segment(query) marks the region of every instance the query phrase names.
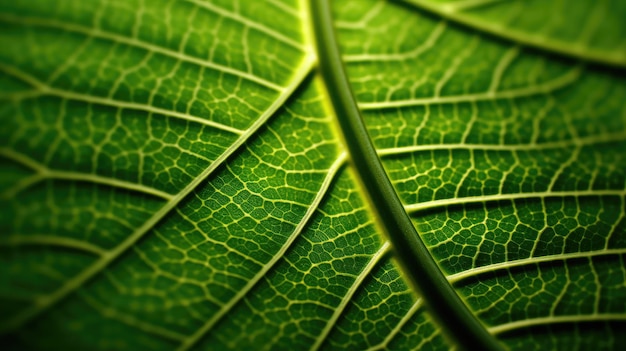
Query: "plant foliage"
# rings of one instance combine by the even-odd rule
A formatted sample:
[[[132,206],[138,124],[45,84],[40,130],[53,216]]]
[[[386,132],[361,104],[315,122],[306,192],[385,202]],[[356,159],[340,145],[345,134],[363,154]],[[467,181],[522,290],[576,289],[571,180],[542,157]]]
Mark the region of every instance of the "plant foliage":
[[[3,349],[60,350],[388,349],[421,350],[480,347],[513,350],[626,349],[626,75],[626,1],[491,0],[321,1],[143,0],[31,0],[0,2],[0,336]]]

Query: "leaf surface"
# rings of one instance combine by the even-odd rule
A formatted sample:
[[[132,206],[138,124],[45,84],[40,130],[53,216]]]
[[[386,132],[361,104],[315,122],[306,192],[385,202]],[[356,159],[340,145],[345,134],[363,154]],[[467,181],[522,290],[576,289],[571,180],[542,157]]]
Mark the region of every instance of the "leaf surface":
[[[342,88],[362,118],[368,140],[380,157],[369,160],[382,166],[398,198],[372,202],[372,184],[362,182],[373,169],[360,165],[333,95],[324,63],[331,58],[313,44],[322,18],[312,15],[307,1],[47,1],[1,3],[0,64],[0,202],[0,332],[9,349],[187,350],[192,349],[462,349],[463,317],[455,327],[430,296],[452,289],[461,297],[450,306],[467,310],[493,343],[512,349],[620,349],[626,346],[620,332],[626,324],[626,120],[624,66],[623,6],[619,3],[584,1],[565,7],[556,2],[444,1],[332,1],[332,14],[343,63],[351,91]],[[397,237],[411,234],[429,250],[426,256],[398,256]],[[381,210],[397,206],[413,226],[403,235],[385,223]],[[435,284],[411,274],[411,269],[433,261],[444,281]],[[532,23],[546,23],[540,31]]]

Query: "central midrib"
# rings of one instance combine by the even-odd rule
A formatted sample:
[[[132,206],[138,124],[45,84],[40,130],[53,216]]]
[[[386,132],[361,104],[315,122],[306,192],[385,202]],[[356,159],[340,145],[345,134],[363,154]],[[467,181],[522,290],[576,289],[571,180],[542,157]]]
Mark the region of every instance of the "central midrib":
[[[319,67],[331,102],[352,161],[359,179],[378,221],[380,227],[386,233],[394,247],[394,251],[406,276],[415,288],[423,297],[430,311],[450,339],[459,347],[463,349],[470,347],[482,350],[502,350],[501,346],[469,309],[449,283],[418,234],[404,208],[383,167],[363,122],[346,75],[334,30],[330,6],[328,0],[313,0],[311,4],[312,30],[317,51]]]

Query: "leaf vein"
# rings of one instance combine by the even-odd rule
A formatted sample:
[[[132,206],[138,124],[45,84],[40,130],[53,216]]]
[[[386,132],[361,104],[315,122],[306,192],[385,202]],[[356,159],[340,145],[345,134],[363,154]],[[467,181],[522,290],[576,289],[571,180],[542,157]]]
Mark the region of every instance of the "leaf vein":
[[[21,17],[3,14],[0,14],[0,21],[14,23],[27,24],[35,26],[50,28],[59,29],[84,35],[88,37],[94,37],[103,39],[160,54],[179,60],[215,70],[239,77],[277,91],[283,91],[283,87],[265,79],[244,71],[238,70],[234,68],[198,58],[176,51],[143,41],[137,38],[129,37],[105,31],[101,29],[91,28],[76,24],[67,22],[60,22],[55,20],[32,17]]]
[[[579,78],[582,72],[581,65],[562,75],[552,80],[536,85],[523,88],[499,91],[499,92],[488,92],[458,95],[445,96],[378,102],[367,102],[359,103],[359,107],[363,110],[371,110],[395,108],[421,106],[439,104],[448,104],[481,101],[492,101],[504,99],[513,99],[543,94],[548,94],[567,87],[576,82]]]
[[[286,241],[274,255],[246,284],[243,288],[242,288],[210,319],[192,335],[185,339],[176,351],[183,351],[187,350],[199,341],[199,339],[209,331],[220,320],[242,299],[249,293],[252,289],[269,271],[283,256],[303,230],[305,226],[309,221],[317,210],[321,202],[326,195],[333,181],[339,172],[340,168],[345,164],[346,158],[346,154],[342,153],[332,165],[317,194],[308,208],[300,222]]]
[[[578,323],[601,322],[603,323],[615,321],[622,322],[626,322],[626,314],[612,313],[603,313],[601,314],[579,315],[551,316],[535,318],[516,321],[489,328],[489,331],[495,335],[520,329],[546,325],[570,323]]]
[[[340,303],[333,311],[332,315],[312,346],[311,346],[310,350],[319,350],[325,340],[348,305],[351,299],[366,278],[386,254],[391,251],[391,243],[386,240],[376,253],[375,253],[367,264],[359,274],[342,299]]]
[[[174,208],[184,198],[206,179],[228,158],[242,145],[275,113],[300,85],[312,69],[313,61],[310,57],[304,61],[296,72],[291,84],[286,90],[270,107],[266,112],[262,114],[248,130],[243,134],[214,162],[151,217],[139,227],[120,244],[115,248],[104,255],[77,275],[65,282],[61,287],[51,294],[37,300],[34,306],[24,310],[12,319],[3,324],[0,332],[4,332],[18,328],[69,295],[103,270],[107,266],[130,248]]]
[[[609,249],[593,251],[569,253],[534,257],[503,262],[479,267],[468,270],[448,276],[450,283],[454,284],[472,277],[487,273],[519,267],[533,265],[537,265],[548,262],[563,261],[582,258],[590,258],[604,256],[622,255],[626,254],[626,248],[621,248],[617,249]]]
[[[405,208],[408,213],[412,213],[444,207],[484,202],[505,201],[512,201],[520,199],[543,199],[548,198],[571,197],[611,196],[626,196],[626,189],[622,190],[583,190],[579,191],[535,192],[508,194],[499,194],[476,196],[471,196],[459,198],[452,198],[428,201],[420,203],[406,205]]]

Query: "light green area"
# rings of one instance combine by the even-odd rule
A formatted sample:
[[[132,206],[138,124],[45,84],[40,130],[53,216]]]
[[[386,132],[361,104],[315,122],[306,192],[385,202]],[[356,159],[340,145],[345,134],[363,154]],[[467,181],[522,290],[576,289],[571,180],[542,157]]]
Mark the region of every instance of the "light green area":
[[[619,0],[581,1],[549,0],[402,0],[417,7],[471,28],[479,29],[485,33],[527,46],[556,53],[599,62],[613,66],[626,67],[626,25],[623,20],[623,15],[626,10],[626,3]]]
[[[398,267],[419,264],[420,258],[400,264],[374,210],[389,203],[370,203],[359,176],[369,170],[353,167],[317,65],[311,17],[307,1],[160,1],[37,1],[0,2],[0,341],[4,349],[177,350],[271,349],[448,350],[456,330],[437,326],[437,309],[419,296]],[[349,79],[369,135],[409,217],[447,278],[488,332],[510,349],[625,349],[626,314],[626,101],[624,4],[619,1],[529,1],[465,0],[349,1],[332,1],[338,39]]]

